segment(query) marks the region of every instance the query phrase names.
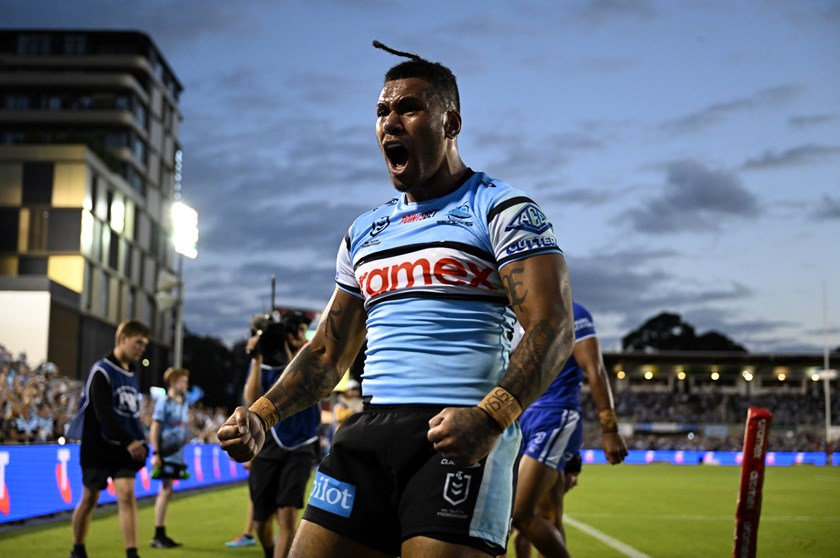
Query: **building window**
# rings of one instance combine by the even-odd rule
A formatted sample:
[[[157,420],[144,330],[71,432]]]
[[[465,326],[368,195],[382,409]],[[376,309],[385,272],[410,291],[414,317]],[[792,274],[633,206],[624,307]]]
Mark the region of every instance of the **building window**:
[[[0,208],[0,252],[17,252],[18,246],[19,222],[19,217],[20,211],[16,208]]]
[[[84,35],[72,34],[74,35],[65,35],[64,40],[64,54],[71,55],[80,55],[87,54],[87,37]]]
[[[47,233],[47,248],[49,251],[68,252],[79,252],[81,243],[81,227],[82,223],[81,210],[75,209],[52,209],[49,213],[49,221]]]
[[[52,198],[54,167],[54,163],[29,162],[23,164],[23,181],[22,200],[24,204],[41,204],[50,205]]]
[[[52,46],[52,37],[48,34],[23,34],[18,37],[18,54],[23,55],[46,55],[51,54]]]
[[[114,270],[118,270],[119,258],[119,237],[114,231],[109,229],[110,233],[109,252],[108,266]]]
[[[101,274],[100,294],[99,292],[100,298],[99,302],[100,306],[100,314],[107,317],[109,310],[109,301],[110,279],[108,273],[103,270]]]
[[[4,97],[4,108],[11,110],[25,110],[30,108],[30,96],[23,94],[6,94]]]
[[[21,257],[19,260],[19,268],[18,272],[21,276],[25,275],[46,276],[48,268],[48,258],[44,257]]]
[[[49,220],[50,214],[48,210],[44,209],[31,209],[29,212],[29,224],[28,247],[28,252],[42,252],[47,250],[47,244],[49,225]]]

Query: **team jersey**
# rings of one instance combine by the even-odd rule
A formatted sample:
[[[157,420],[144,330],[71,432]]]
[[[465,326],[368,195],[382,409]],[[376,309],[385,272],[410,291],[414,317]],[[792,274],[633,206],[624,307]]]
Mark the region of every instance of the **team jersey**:
[[[568,359],[551,384],[547,389],[529,408],[561,408],[580,410],[580,390],[584,375],[584,371],[572,355]],[[575,339],[575,344],[584,340],[596,336],[593,320],[591,315],[584,307],[577,303],[573,303]]]
[[[183,447],[189,439],[189,404],[185,396],[180,403],[175,399],[167,395],[156,399],[153,415],[153,420],[161,423],[160,442],[161,457],[168,461],[183,463]]]
[[[284,450],[293,450],[318,440],[317,430],[321,420],[320,405],[315,404],[281,421],[270,430],[271,435],[266,437],[266,444],[259,455],[260,458],[269,459],[282,457],[282,453],[277,453],[277,448]],[[264,394],[277,382],[286,365],[273,367],[262,363],[260,371],[261,387]]]
[[[514,317],[499,270],[515,261],[543,254],[562,254],[548,218],[531,198],[501,181],[471,171],[460,185],[443,197],[415,203],[407,202],[405,194],[355,219],[338,251],[336,278],[338,288],[362,298],[367,312],[367,349],[363,377],[365,394],[373,404],[416,404],[475,405],[495,386],[507,367]]]

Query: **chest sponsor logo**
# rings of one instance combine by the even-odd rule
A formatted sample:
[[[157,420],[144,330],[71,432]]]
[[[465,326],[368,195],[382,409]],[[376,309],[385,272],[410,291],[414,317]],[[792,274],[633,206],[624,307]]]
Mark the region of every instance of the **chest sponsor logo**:
[[[375,236],[382,232],[390,223],[390,218],[388,216],[378,219],[372,224],[372,228],[370,234],[371,238]]]
[[[419,286],[443,285],[466,286],[474,288],[482,288],[492,291],[499,290],[488,280],[494,268],[480,266],[472,262],[462,262],[452,257],[445,257],[434,261],[424,258],[373,269],[361,274],[358,282],[367,296],[371,297],[384,292]]]
[[[402,217],[400,222],[404,224],[409,223],[420,221],[433,217],[437,212],[437,210],[433,210],[427,212],[411,214],[412,215],[406,215]]]
[[[314,478],[309,498],[309,504],[313,506],[334,514],[344,517],[350,517],[353,508],[356,490],[356,486],[342,482],[322,473],[318,472]]]
[[[448,473],[445,482],[443,493],[443,498],[452,505],[456,506],[466,501],[469,495],[471,480],[471,475],[466,474],[462,471],[458,471],[454,473]]]
[[[543,212],[534,203],[528,203],[526,206],[519,210],[509,224],[506,226],[505,231],[518,230],[523,230],[537,234],[541,234],[550,228],[551,224]]]

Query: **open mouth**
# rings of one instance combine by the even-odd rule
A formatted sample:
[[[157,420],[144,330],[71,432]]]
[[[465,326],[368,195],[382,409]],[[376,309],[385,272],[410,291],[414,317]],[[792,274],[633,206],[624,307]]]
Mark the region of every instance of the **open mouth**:
[[[398,172],[404,169],[407,164],[409,157],[409,152],[403,145],[398,142],[388,142],[383,145],[383,151],[393,172]]]

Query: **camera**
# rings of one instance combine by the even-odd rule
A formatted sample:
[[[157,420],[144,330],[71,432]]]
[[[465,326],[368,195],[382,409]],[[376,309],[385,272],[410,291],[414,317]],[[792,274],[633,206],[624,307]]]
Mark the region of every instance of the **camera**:
[[[286,332],[296,333],[301,324],[309,324],[310,320],[306,313],[296,310],[288,310],[281,315],[277,310],[271,314],[258,315],[253,318],[251,324],[251,335],[261,334],[259,340],[255,348],[257,353],[263,355],[263,362],[270,366],[279,366],[287,363],[288,359],[286,348]]]

